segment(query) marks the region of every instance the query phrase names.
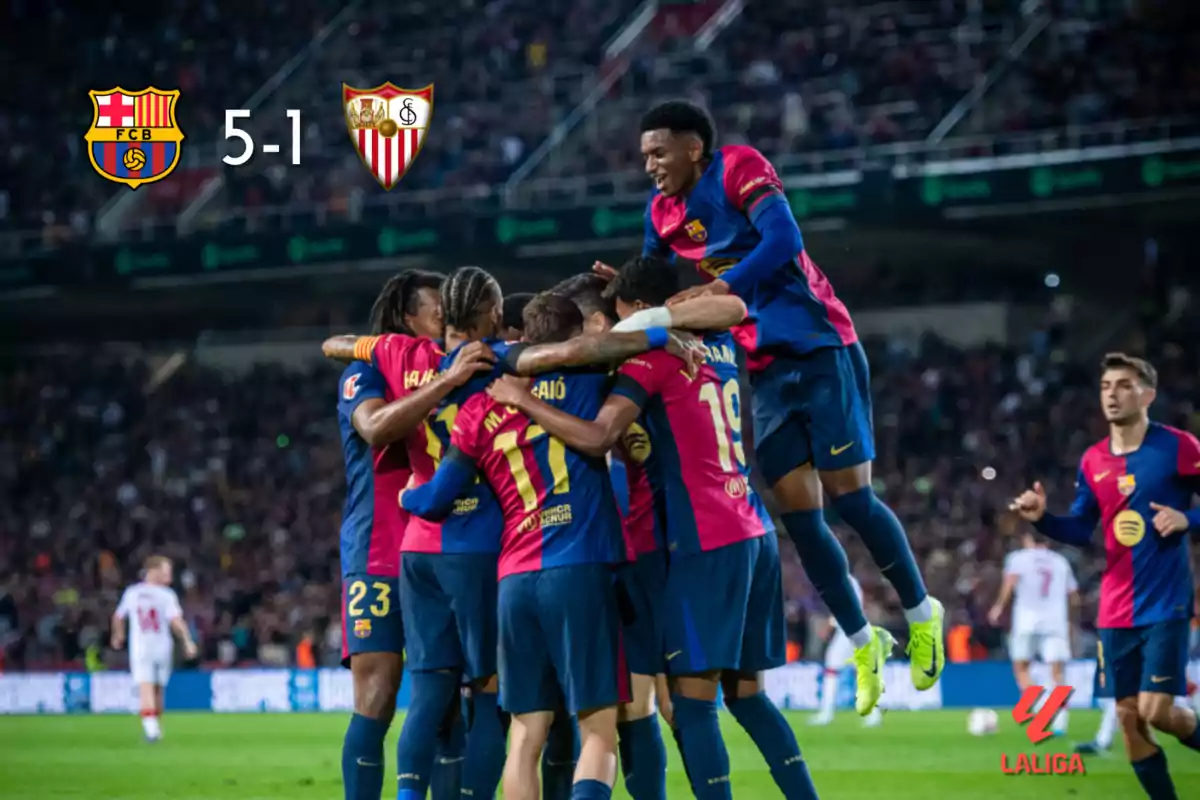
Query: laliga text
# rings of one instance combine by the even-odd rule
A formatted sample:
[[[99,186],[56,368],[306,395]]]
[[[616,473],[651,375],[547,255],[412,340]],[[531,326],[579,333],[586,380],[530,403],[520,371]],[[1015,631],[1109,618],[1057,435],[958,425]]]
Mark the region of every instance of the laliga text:
[[[1066,707],[1073,691],[1072,687],[1058,686],[1047,692],[1040,685],[1026,688],[1012,712],[1012,717],[1018,726],[1022,726],[1031,746],[1035,746],[1054,736],[1050,730],[1057,715]],[[1011,755],[1003,752],[1000,757],[1000,768],[1002,773],[1008,775],[1041,775],[1086,774],[1082,757],[1078,754],[1028,752]]]

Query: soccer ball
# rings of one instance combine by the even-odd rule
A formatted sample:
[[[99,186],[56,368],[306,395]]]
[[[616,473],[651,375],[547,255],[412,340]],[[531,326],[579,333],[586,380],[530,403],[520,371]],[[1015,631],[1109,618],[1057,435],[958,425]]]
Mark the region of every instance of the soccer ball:
[[[995,734],[998,729],[999,718],[995,710],[984,708],[976,708],[969,713],[967,721],[967,731],[973,736],[981,737]]]
[[[122,160],[125,167],[130,170],[139,170],[145,166],[146,162],[146,157],[143,151],[139,149],[128,149],[125,153]]]

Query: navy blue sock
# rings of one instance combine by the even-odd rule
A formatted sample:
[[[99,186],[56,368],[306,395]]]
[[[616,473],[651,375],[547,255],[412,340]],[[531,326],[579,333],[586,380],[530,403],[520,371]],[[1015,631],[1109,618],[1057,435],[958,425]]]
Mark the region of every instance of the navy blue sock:
[[[1179,741],[1186,746],[1193,750],[1200,751],[1200,715],[1197,716],[1197,724],[1190,735],[1186,737],[1179,737]]]
[[[762,692],[749,697],[735,698],[726,697],[726,707],[755,743],[769,766],[773,778],[786,800],[817,800],[818,796],[806,763],[801,754],[794,732],[780,711]]]
[[[460,800],[462,771],[464,758],[466,727],[456,703],[447,714],[438,738],[429,789],[430,800]]]
[[[684,760],[687,766],[695,800],[732,800],[729,755],[721,735],[715,701],[699,700],[672,693],[675,725]]]
[[[342,755],[342,769],[345,800],[377,800],[382,789],[384,766],[384,741],[390,723],[355,714],[351,718],[345,736]]]
[[[851,635],[868,626],[861,604],[850,581],[849,564],[844,550],[827,524],[822,510],[791,511],[781,515],[785,527],[796,549],[805,572],[843,631]]]
[[[399,800],[424,800],[432,775],[439,731],[449,710],[458,699],[460,678],[457,674],[440,672],[416,672],[411,675],[412,698],[406,714],[397,746],[397,787]]]
[[[542,793],[543,800],[570,800],[579,745],[576,725],[573,717],[564,710],[558,710],[551,726],[543,752],[541,766],[543,788]]]
[[[502,777],[506,755],[506,741],[509,716],[498,707],[498,694],[475,691],[468,702],[467,731],[465,755],[462,774],[462,794],[481,800],[493,798]]]
[[[1134,772],[1150,800],[1177,800],[1177,795],[1171,778],[1168,771],[1165,754],[1160,748],[1155,754],[1141,760],[1130,763]]]
[[[618,724],[618,738],[620,762],[626,790],[633,800],[666,800],[666,777],[667,755],[657,714],[637,720]]]
[[[573,785],[569,800],[609,800],[612,796],[612,789],[603,782],[590,779],[577,782]]]
[[[673,738],[676,744],[689,786],[691,785],[692,781],[691,771],[687,761],[684,757],[684,749],[681,737],[677,726],[673,726],[671,730]]]
[[[898,518],[877,496],[872,487],[868,486],[833,499],[833,505],[842,519],[859,534],[875,562],[895,589],[904,609],[915,609],[928,595],[906,534]]]

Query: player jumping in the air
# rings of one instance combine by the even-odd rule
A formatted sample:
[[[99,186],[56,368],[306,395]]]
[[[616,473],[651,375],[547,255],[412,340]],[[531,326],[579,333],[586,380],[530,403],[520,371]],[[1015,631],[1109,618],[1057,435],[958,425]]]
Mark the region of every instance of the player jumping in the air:
[[[126,637],[126,620],[132,620],[129,642],[130,647],[129,658],[131,677],[138,687],[141,719],[146,740],[154,743],[162,738],[161,717],[164,710],[164,690],[170,679],[173,657],[173,634],[178,637],[183,647],[184,657],[189,660],[197,656],[197,648],[183,618],[178,598],[172,588],[172,562],[164,556],[151,556],[145,560],[143,581],[126,588],[112,619],[111,647],[119,651],[124,645]]]
[[[1091,543],[1098,522],[1102,527],[1107,561],[1102,578],[1097,624],[1100,635],[1098,660],[1116,701],[1117,718],[1135,774],[1151,800],[1173,800],[1177,797],[1164,754],[1152,737],[1151,728],[1176,737],[1187,747],[1200,751],[1200,730],[1194,710],[1177,706],[1173,698],[1186,692],[1189,625],[1194,599],[1187,533],[1200,527],[1200,508],[1191,508],[1192,497],[1200,488],[1200,442],[1191,434],[1149,421],[1148,410],[1156,395],[1157,374],[1145,360],[1114,352],[1103,359],[1099,398],[1111,433],[1084,453],[1079,466],[1075,499],[1067,516],[1048,514],[1046,493],[1039,482],[1014,500],[1011,507],[1049,538],[1080,547]]]
[[[432,481],[404,493],[402,503],[409,512],[428,518],[445,517],[479,472],[495,492],[503,511],[504,527],[499,564],[499,676],[504,708],[513,716],[510,750],[505,768],[504,795],[515,800],[537,797],[537,765],[563,695],[568,712],[578,717],[582,744],[570,797],[579,800],[610,797],[616,762],[617,707],[625,681],[619,653],[620,623],[611,569],[624,555],[620,524],[605,461],[572,451],[520,413],[479,393],[466,400],[455,420],[450,449]],[[574,370],[540,375],[535,386],[548,401],[583,416],[594,416],[606,395],[608,373]],[[561,342],[582,331],[583,315],[570,299],[542,293],[525,307],[525,339],[532,344]]]
[[[1071,608],[1079,606],[1078,586],[1071,566],[1067,559],[1027,532],[1022,537],[1022,548],[1007,555],[1004,566],[1004,577],[999,596],[987,615],[992,626],[998,625],[1010,600],[1013,604],[1012,621],[1008,647],[1018,688],[1023,692],[1031,685],[1030,663],[1035,655],[1050,666],[1052,683],[1047,689],[1065,685],[1066,663],[1070,658]],[[1056,717],[1053,724],[1053,732],[1060,735],[1066,732],[1069,712],[1064,708]]]
[[[641,121],[641,152],[656,187],[646,208],[644,255],[676,254],[694,262],[707,284],[680,292],[668,304],[704,294],[735,294],[746,302],[751,316],[734,334],[749,355],[757,462],[782,511],[782,519],[809,577],[856,648],[858,714],[869,715],[884,690],[882,666],[893,646],[889,635],[869,625],[850,582],[846,554],[823,518],[823,497],[827,492],[842,519],[859,533],[875,561],[897,592],[908,621],[912,682],[919,691],[931,688],[939,678],[945,663],[942,604],[928,596],[902,524],[872,490],[871,467],[875,454],[868,364],[848,312],[807,252],[776,172],[760,152],[749,146],[717,146],[713,121],[703,109],[686,102],[672,100],[650,110]],[[598,272],[612,271],[597,263]]]
[[[647,463],[670,555],[662,597],[662,631],[675,727],[694,794],[701,799],[731,797],[729,756],[719,729],[716,702],[718,690],[723,688],[726,706],[759,747],[786,798],[816,798],[815,790],[790,726],[762,691],[760,672],[784,664],[785,631],[778,545],[770,518],[750,485],[741,435],[736,359],[732,336],[716,333],[705,338],[707,359],[698,376],[692,377],[675,357],[660,350],[628,360],[619,368],[615,387],[594,420],[581,419],[537,398],[517,382],[505,381],[488,388],[494,399],[520,409],[573,448],[595,456],[604,456],[641,416],[652,445]],[[623,267],[610,286],[620,318],[663,303],[678,287],[676,272],[659,259],[638,258]],[[718,327],[728,327],[744,318],[745,305],[733,299],[731,314]]]
[[[346,470],[347,486],[340,540],[342,577],[343,665],[351,667],[355,707],[344,739],[342,760],[345,800],[376,800],[383,788],[384,740],[394,714],[395,700],[403,673],[404,633],[398,586],[399,552],[408,518],[395,500],[412,475],[403,441],[422,421],[401,403],[387,401],[412,394],[406,390],[393,394],[379,368],[365,361],[354,361],[343,371],[339,384],[338,418]],[[372,308],[372,334],[394,334],[414,346],[407,349],[426,353],[427,369],[441,356],[431,342],[443,334],[439,290],[443,275],[409,270],[388,280]],[[434,800],[459,797],[458,775],[462,759],[461,727],[456,709],[448,710],[429,775]],[[468,378],[474,364],[464,359],[457,372],[443,377],[445,391]]]

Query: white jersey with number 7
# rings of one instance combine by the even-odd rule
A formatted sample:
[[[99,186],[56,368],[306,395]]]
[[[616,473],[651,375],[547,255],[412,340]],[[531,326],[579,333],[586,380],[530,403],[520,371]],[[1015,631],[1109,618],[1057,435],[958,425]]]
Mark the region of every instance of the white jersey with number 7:
[[[1059,553],[1043,548],[1027,548],[1012,552],[1005,558],[1004,575],[1017,577],[1014,592],[1012,618],[1012,634],[1032,633],[1063,636],[1069,633],[1069,597],[1078,587],[1070,563]]]

